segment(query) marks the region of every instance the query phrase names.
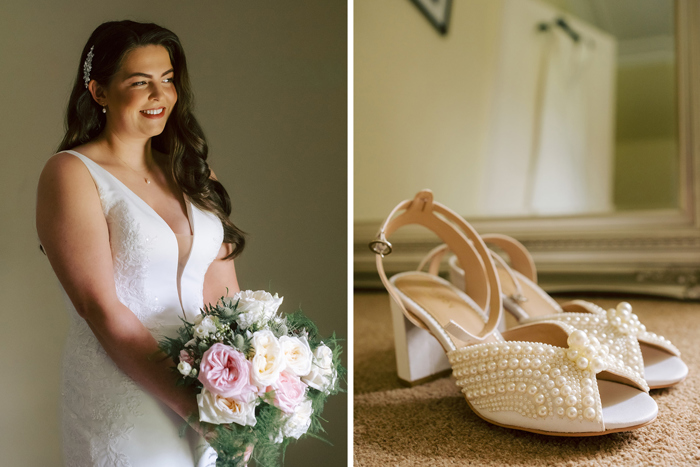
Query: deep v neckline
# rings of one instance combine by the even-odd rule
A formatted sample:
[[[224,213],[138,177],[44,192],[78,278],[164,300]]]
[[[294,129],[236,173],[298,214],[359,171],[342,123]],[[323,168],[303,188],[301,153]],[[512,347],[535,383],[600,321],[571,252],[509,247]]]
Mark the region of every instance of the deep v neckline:
[[[186,207],[188,222],[190,226],[192,240],[189,253],[182,267],[182,274],[180,274],[180,262],[179,258],[180,246],[178,235],[182,235],[186,236],[186,234],[176,234],[169,225],[156,210],[113,174],[99,164],[83,154],[73,150],[66,150],[62,151],[81,156],[89,161],[114,180],[128,194],[133,198],[135,198],[137,203],[141,203],[146,209],[149,212],[163,224],[169,232],[175,244],[178,254],[178,258],[176,262],[175,281],[176,291],[183,316],[187,321],[187,316],[183,302],[182,295],[182,279],[188,269],[192,259],[195,246],[196,232],[196,224],[194,220],[194,208],[190,200],[184,193],[182,194]]]
[[[177,240],[176,235],[191,235],[194,241],[195,231],[195,224],[193,220],[193,206],[186,194],[182,193],[183,199],[185,203],[187,217],[190,228],[191,234],[176,234],[170,226],[156,210],[142,198],[138,195],[124,183],[113,174],[96,162],[91,159],[87,156],[74,150],[65,150],[62,152],[70,152],[81,155],[87,159],[113,179],[128,193],[135,198],[146,207],[148,211],[152,213],[156,217],[164,224],[171,233],[173,237]]]

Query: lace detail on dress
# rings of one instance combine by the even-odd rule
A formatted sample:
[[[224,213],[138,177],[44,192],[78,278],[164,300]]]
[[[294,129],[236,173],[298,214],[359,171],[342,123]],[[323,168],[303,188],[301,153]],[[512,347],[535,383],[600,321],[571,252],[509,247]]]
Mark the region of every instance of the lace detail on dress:
[[[113,204],[105,214],[110,227],[111,243],[116,291],[118,299],[135,314],[140,321],[154,334],[158,334],[159,324],[157,316],[166,309],[158,304],[158,297],[148,293],[145,286],[149,266],[150,252],[157,237],[141,235],[140,226],[131,215],[126,202],[122,199]]]
[[[62,394],[64,399],[63,412],[63,422],[64,436],[81,442],[81,446],[72,445],[72,449],[64,453],[67,464],[72,466],[89,465],[97,465],[127,467],[131,465],[128,459],[119,452],[116,443],[127,439],[134,426],[126,422],[127,413],[133,421],[134,416],[140,415],[138,394],[141,392],[137,385],[114,364],[100,344],[85,321],[73,311],[74,318],[69,332],[64,358]]]
[[[68,466],[91,465],[126,467],[131,465],[128,458],[117,449],[119,441],[127,441],[134,426],[126,421],[140,415],[140,387],[120,370],[107,354],[83,318],[79,316],[71,304],[71,324],[64,356],[62,393],[64,398],[64,436],[83,442],[79,449],[74,448],[64,453]],[[154,239],[142,238],[138,225],[129,213],[125,201],[111,202],[105,192],[98,186],[98,191],[110,229],[114,266],[117,296],[122,303],[133,311],[143,323],[150,314],[159,312],[159,307],[150,305],[143,285],[147,268],[149,242]]]

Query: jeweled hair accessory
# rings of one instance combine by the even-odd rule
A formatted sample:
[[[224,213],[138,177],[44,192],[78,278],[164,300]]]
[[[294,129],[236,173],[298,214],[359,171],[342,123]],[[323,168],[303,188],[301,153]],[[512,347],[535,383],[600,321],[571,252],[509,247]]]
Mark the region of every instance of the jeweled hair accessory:
[[[83,78],[85,83],[85,88],[88,88],[88,84],[90,80],[90,74],[92,67],[92,60],[94,56],[93,52],[94,46],[93,45],[87,55],[83,66],[84,76]]]

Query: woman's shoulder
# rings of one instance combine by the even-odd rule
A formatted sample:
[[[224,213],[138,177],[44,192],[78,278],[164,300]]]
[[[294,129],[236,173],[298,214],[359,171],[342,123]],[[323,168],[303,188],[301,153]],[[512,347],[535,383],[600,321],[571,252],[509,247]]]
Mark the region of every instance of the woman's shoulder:
[[[63,150],[51,156],[46,163],[44,170],[55,171],[62,173],[74,174],[74,176],[89,175],[89,171],[84,161],[73,153],[78,153],[93,162],[99,165],[102,158],[99,149],[93,143],[86,143],[72,148],[68,150]]]
[[[49,158],[45,164],[39,179],[39,189],[45,188],[51,191],[58,189],[65,190],[65,189],[89,190],[91,185],[94,190],[94,184],[89,170],[86,164],[79,157],[72,153],[64,151],[60,151]],[[89,158],[91,158],[77,148],[73,149]]]
[[[56,176],[71,176],[78,177],[82,174],[88,174],[88,170],[83,161],[69,152],[62,151],[50,157],[45,164],[42,173],[42,179],[44,174],[50,174]]]
[[[73,154],[62,151],[51,156],[47,161],[40,175],[37,188],[36,209],[36,224],[42,246],[50,248],[58,248],[50,239],[56,237],[56,229],[62,229],[66,224],[84,226],[100,222],[100,216],[95,214],[103,212],[97,187],[86,164]]]
[[[97,163],[99,158],[99,153],[94,146],[89,143],[87,143],[68,149],[60,151],[51,156],[47,162],[48,163],[57,164],[78,165],[74,162],[79,160],[79,157],[74,154],[77,153]],[[64,161],[72,161],[70,162],[62,162]]]

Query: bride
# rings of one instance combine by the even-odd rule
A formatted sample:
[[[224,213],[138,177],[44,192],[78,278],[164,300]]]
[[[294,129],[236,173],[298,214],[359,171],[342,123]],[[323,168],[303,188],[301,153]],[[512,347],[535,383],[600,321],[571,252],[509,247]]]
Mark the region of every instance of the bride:
[[[228,218],[231,208],[230,198],[206,163],[208,149],[204,135],[193,114],[193,101],[184,52],[176,34],[154,24],[123,21],[103,23],[94,31],[85,45],[69,102],[66,119],[67,131],[58,151],[46,164],[39,180],[36,223],[41,244],[62,287],[71,322],[63,362],[63,442],[65,466],[147,466],[151,467],[209,465],[216,457],[201,436],[202,428],[193,424],[181,438],[179,429],[197,410],[195,394],[175,384],[174,362],[158,353],[158,338],[173,336],[183,317],[191,321],[204,304],[215,303],[219,297],[239,291],[233,259],[244,249],[244,235]]]

